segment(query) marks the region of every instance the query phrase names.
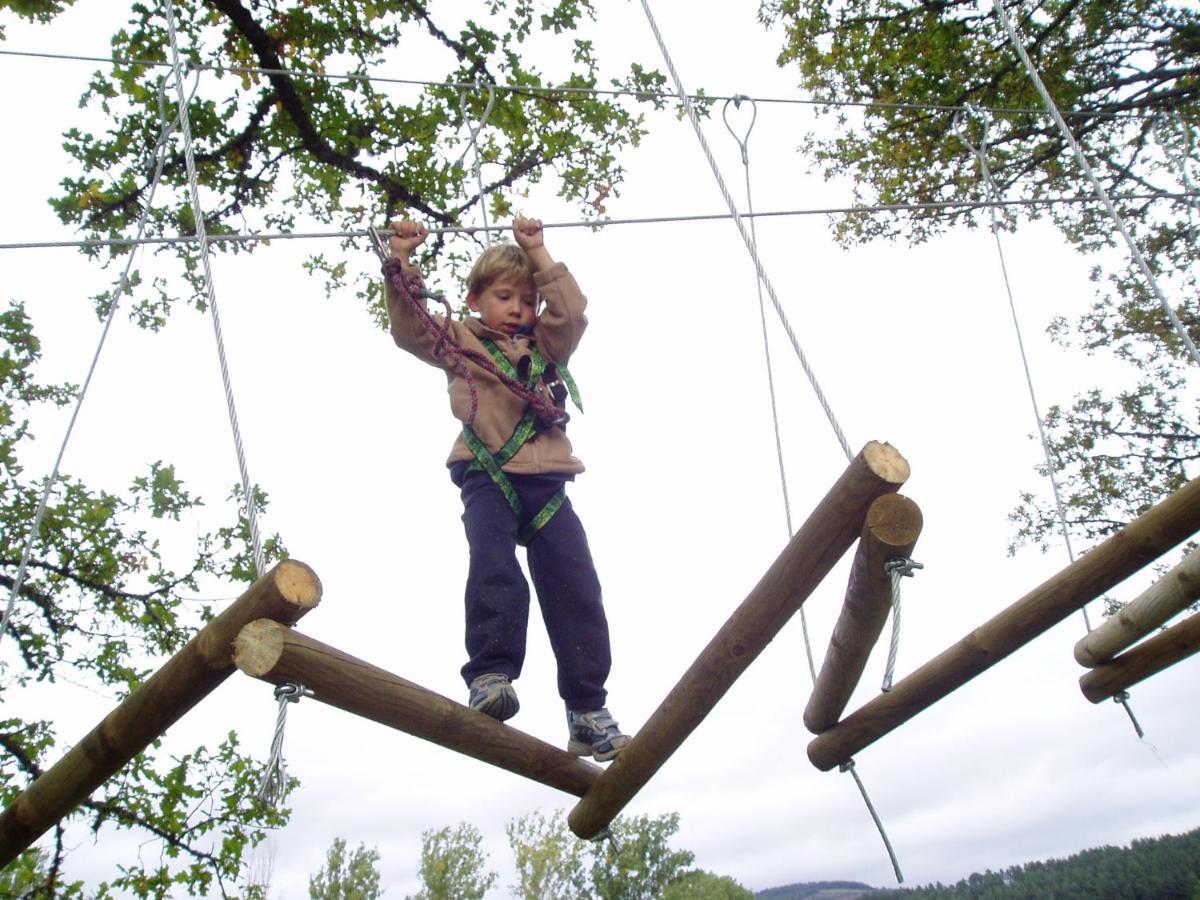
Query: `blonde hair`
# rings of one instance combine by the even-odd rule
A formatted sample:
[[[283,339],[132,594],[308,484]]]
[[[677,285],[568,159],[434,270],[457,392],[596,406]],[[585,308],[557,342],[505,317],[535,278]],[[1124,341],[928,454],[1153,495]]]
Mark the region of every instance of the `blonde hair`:
[[[525,251],[515,244],[499,243],[488,248],[474,264],[467,278],[467,293],[478,296],[494,282],[501,277],[519,279],[534,285],[534,266]]]

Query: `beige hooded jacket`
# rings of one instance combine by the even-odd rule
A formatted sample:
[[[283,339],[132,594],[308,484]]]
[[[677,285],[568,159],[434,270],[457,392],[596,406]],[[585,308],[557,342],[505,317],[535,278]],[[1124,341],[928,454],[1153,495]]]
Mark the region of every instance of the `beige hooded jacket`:
[[[512,336],[489,328],[478,318],[451,321],[451,333],[461,346],[488,354],[480,338],[490,338],[516,368],[534,343],[547,362],[567,364],[586,327],[586,300],[564,263],[555,263],[551,268],[535,274],[535,283],[546,305],[534,323],[533,334]],[[385,293],[391,333],[397,345],[422,360],[446,371],[451,411],[460,422],[467,422],[471,405],[468,381],[443,358],[434,357],[433,350],[437,335],[429,331],[385,277]],[[526,403],[488,371],[464,359],[474,379],[478,401],[474,431],[492,453],[497,452],[512,435],[526,413]],[[581,461],[574,456],[571,445],[562,426],[538,430],[502,468],[512,474],[576,474],[585,470]],[[447,460],[447,465],[474,458],[460,433]],[[443,315],[432,316],[440,328],[444,323]]]

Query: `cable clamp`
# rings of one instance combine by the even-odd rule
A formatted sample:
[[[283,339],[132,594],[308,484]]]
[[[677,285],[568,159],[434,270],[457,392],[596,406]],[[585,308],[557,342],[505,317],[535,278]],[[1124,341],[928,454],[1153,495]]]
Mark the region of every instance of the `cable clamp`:
[[[915,571],[923,569],[924,565],[906,557],[901,557],[886,561],[884,565],[884,569],[887,574],[892,575],[898,574],[907,577],[913,577]]]
[[[303,685],[295,683],[284,683],[276,686],[274,690],[274,696],[277,701],[281,701],[285,700],[291,703],[297,703],[304,697],[315,697],[314,692],[310,689]]]

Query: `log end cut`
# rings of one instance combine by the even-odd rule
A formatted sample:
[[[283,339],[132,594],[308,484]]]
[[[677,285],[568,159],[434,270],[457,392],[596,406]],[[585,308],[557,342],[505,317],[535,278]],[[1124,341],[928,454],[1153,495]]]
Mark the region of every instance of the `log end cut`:
[[[261,619],[250,623],[241,629],[233,644],[233,662],[238,669],[254,677],[263,677],[273,670],[279,661],[284,649],[285,639],[289,631],[288,627],[270,619]]]
[[[866,464],[875,475],[885,482],[897,485],[905,484],[910,475],[910,468],[908,463],[897,449],[886,443],[871,441],[863,449],[861,455]]]

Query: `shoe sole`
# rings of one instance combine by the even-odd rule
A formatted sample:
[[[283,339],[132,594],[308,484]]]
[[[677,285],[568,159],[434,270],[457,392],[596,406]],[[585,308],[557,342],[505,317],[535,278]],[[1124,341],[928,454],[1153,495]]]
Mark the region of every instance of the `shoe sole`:
[[[607,762],[617,757],[627,747],[627,742],[615,747],[611,750],[606,752],[599,751],[591,744],[581,741],[570,739],[567,748],[567,752],[578,757],[592,756],[597,762]]]
[[[505,721],[515,716],[519,709],[519,703],[514,693],[510,690],[499,693],[497,696],[488,699],[472,708],[499,721]]]

